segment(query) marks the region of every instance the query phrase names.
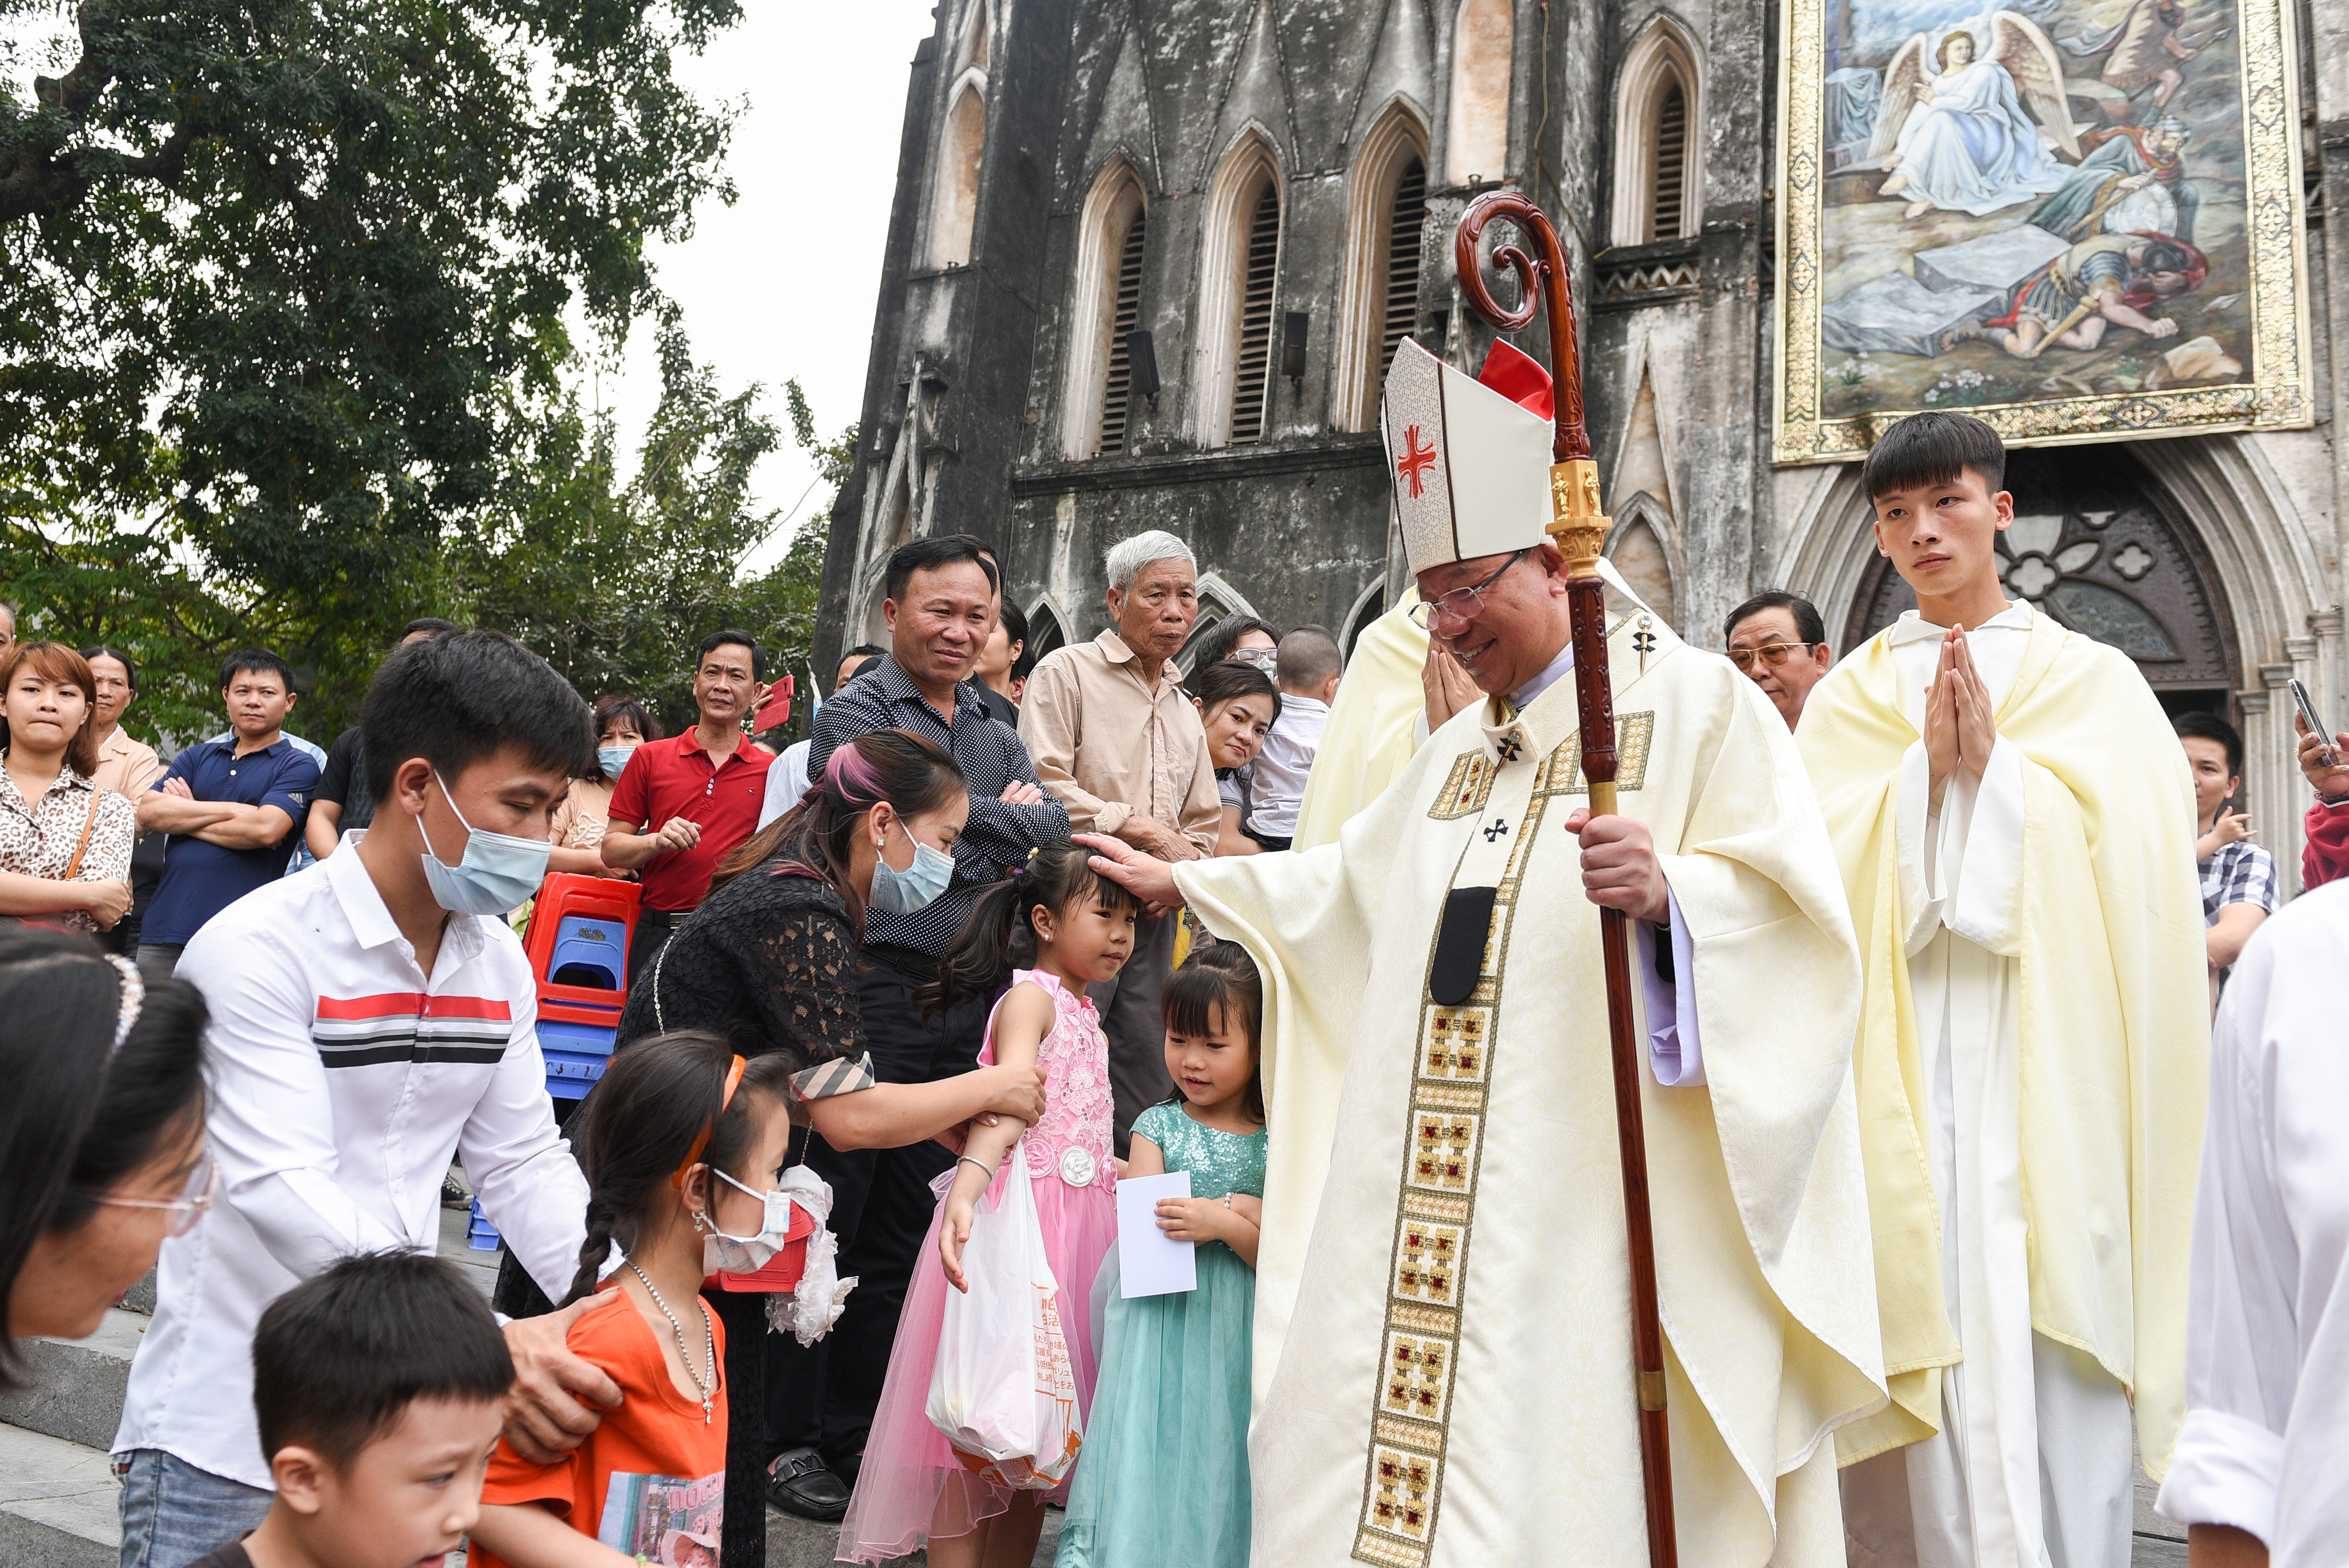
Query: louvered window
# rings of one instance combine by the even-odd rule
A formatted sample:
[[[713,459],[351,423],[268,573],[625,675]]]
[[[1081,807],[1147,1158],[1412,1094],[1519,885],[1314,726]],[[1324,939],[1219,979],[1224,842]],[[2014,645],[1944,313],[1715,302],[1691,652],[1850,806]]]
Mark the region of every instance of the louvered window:
[[[1255,443],[1261,438],[1264,424],[1279,221],[1278,191],[1268,185],[1259,199],[1249,228],[1234,397],[1229,440],[1234,444]]]
[[[1655,172],[1650,237],[1655,241],[1676,239],[1682,235],[1688,130],[1685,97],[1678,80],[1668,81],[1658,101],[1653,166]]]
[[[1127,340],[1138,325],[1139,293],[1145,237],[1146,211],[1137,209],[1127,229],[1119,258],[1098,450],[1105,454],[1123,451],[1127,429],[1131,392],[1131,370]]]
[[[1413,329],[1417,312],[1421,240],[1426,211],[1424,164],[1413,157],[1401,172],[1392,210],[1385,265],[1384,303],[1379,373],[1382,380],[1401,340]]]

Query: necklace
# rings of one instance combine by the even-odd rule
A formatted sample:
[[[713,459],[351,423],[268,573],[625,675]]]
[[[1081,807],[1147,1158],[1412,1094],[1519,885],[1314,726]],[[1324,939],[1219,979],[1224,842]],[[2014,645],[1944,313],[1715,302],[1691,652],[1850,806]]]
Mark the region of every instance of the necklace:
[[[645,1273],[633,1260],[627,1260],[627,1265],[644,1285],[657,1305],[670,1323],[688,1377],[698,1392],[707,1424],[714,1423],[714,1395],[718,1374],[714,1354],[714,1332],[710,1326],[708,1307],[701,1305],[705,1332],[705,1364],[710,1369],[707,1380],[693,1369],[687,1341],[680,1322]]]

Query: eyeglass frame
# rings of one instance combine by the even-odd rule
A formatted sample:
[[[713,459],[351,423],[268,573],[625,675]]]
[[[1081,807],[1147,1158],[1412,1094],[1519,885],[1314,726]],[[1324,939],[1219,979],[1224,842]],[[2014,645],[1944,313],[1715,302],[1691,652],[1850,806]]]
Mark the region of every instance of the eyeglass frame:
[[[1733,647],[1727,650],[1726,655],[1741,672],[1751,672],[1754,659],[1760,659],[1766,667],[1774,669],[1783,667],[1791,655],[1785,651],[1800,647],[1806,653],[1821,645],[1817,641],[1803,640],[1774,642],[1743,649]],[[1763,656],[1778,650],[1779,656],[1773,660]]]
[[[1432,600],[1420,600],[1408,613],[1409,618],[1423,630],[1431,630],[1438,614],[1464,624],[1473,619],[1481,608],[1481,598],[1507,571],[1537,547],[1529,545],[1514,552],[1503,564],[1481,582],[1472,586],[1450,590]],[[1450,608],[1448,602],[1465,594],[1469,608],[1464,613]]]
[[[209,1155],[200,1158],[191,1171],[186,1187],[180,1197],[169,1199],[134,1198],[108,1193],[93,1194],[93,1201],[98,1204],[167,1212],[173,1216],[166,1235],[175,1238],[188,1234],[217,1201],[223,1181],[219,1160]]]

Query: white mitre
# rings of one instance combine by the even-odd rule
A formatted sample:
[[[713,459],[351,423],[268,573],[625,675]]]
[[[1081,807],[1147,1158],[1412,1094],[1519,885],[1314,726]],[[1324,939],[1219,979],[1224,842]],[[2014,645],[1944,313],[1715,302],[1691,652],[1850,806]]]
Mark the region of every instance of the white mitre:
[[[1470,377],[1405,336],[1399,344],[1384,384],[1381,419],[1393,498],[1411,573],[1544,543],[1552,512],[1548,484],[1553,437],[1551,377],[1537,362],[1496,338],[1477,377]]]

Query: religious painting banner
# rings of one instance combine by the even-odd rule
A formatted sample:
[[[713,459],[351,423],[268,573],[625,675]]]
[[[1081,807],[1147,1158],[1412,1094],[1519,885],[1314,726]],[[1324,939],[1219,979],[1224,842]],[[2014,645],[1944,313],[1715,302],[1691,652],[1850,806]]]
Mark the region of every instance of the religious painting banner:
[[[2026,445],[2310,425],[2313,421],[2293,27],[2283,0],[2028,0],[1974,11],[1964,0],[1786,0],[1779,159],[1776,462],[1834,462],[1862,457],[1885,424],[1924,408],[1957,408],[1987,419],[2009,443]]]

